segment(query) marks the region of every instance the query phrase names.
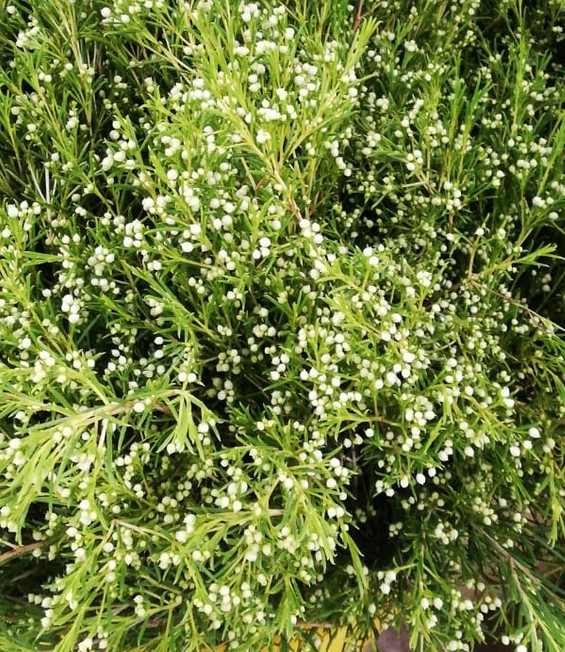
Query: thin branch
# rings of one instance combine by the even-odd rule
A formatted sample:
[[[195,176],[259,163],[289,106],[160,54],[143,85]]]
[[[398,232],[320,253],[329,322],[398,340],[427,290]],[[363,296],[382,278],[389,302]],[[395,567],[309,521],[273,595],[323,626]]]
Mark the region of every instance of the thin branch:
[[[364,2],[364,0],[359,0],[357,9],[354,21],[353,28],[354,32],[358,28],[361,22],[362,18],[362,13]]]
[[[0,564],[13,558],[27,554],[39,548],[43,545],[43,542],[37,542],[35,543],[18,546],[4,553],[0,554]]]
[[[337,628],[330,623],[324,622],[298,622],[296,625],[297,628],[302,629],[307,629],[305,630],[314,629],[331,630]]]
[[[170,408],[159,404],[156,404],[152,406],[154,410],[160,412],[169,416],[172,416],[172,412]]]

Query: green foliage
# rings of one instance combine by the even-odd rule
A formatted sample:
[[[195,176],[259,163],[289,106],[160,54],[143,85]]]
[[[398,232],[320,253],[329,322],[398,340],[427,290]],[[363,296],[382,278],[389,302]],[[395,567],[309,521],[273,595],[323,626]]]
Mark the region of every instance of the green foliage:
[[[563,575],[565,554],[565,374],[564,163],[563,3],[471,0],[331,2],[269,2],[134,0],[12,0],[0,8],[0,650],[143,651],[258,650],[298,638],[306,649],[316,649],[311,623],[346,624],[370,635],[374,622],[410,625],[413,650],[468,650],[495,631],[518,650],[565,650]]]

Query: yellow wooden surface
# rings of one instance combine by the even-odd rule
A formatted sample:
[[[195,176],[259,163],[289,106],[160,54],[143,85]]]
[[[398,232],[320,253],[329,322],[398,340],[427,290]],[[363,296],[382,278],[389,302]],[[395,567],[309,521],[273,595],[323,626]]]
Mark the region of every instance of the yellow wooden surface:
[[[320,652],[344,652],[346,649],[346,643],[352,644],[351,634],[345,626],[340,628],[321,628],[311,632],[315,636],[320,639],[321,643],[317,650]],[[355,648],[356,652],[371,652],[377,649],[368,641],[365,646]],[[272,646],[262,648],[261,652],[281,652],[278,642],[274,641]],[[301,652],[300,642],[297,640],[293,640],[286,649],[295,652]],[[217,652],[227,652],[228,648],[225,644],[218,648]]]

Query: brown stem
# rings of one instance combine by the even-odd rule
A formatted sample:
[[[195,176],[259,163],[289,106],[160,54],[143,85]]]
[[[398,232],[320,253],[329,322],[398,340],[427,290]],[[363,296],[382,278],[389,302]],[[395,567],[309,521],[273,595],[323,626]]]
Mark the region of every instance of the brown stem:
[[[167,415],[171,416],[173,414],[172,413],[169,407],[158,404],[154,404],[156,405],[153,405],[153,409]]]
[[[300,622],[296,624],[296,628],[309,630],[310,629],[334,629],[336,626],[329,623],[321,622]]]
[[[364,2],[364,0],[359,0],[355,17],[353,27],[353,31],[357,30],[362,19],[362,13]]]
[[[0,564],[14,557],[17,557],[26,554],[35,550],[39,548],[43,545],[43,541],[30,544],[17,546],[10,550],[4,553],[0,554]]]
[[[302,216],[298,207],[294,199],[290,198],[288,201],[288,207],[290,211],[294,216],[297,220],[301,220]]]

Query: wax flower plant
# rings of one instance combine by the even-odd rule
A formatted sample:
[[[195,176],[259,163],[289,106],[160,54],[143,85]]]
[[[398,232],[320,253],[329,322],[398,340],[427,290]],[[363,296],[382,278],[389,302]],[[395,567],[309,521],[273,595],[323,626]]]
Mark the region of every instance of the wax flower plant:
[[[565,142],[564,7],[562,0],[375,0],[349,4],[341,0],[256,0],[2,0],[0,15],[0,649],[116,652],[316,649],[319,628],[348,626],[351,650],[384,627],[406,625],[413,651],[469,651],[494,631],[511,651],[565,650],[564,289]]]

